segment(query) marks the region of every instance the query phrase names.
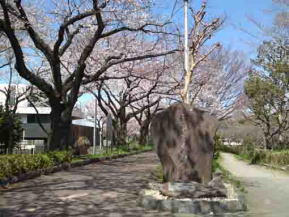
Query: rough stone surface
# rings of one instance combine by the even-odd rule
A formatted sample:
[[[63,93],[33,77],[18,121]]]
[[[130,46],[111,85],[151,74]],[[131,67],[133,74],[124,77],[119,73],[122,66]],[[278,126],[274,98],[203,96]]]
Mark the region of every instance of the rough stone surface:
[[[223,178],[223,174],[220,172],[218,171],[214,173],[214,177],[208,184],[208,186],[213,188],[216,189],[217,189],[225,195],[227,195],[227,190],[225,184],[224,186]]]
[[[173,198],[162,195],[160,191],[154,189],[150,189],[141,191],[139,201],[141,205],[147,209],[153,209],[163,211],[168,211],[174,213],[179,213],[202,214],[206,215],[209,214],[213,214],[222,215],[226,213],[231,216],[229,213],[241,212],[246,210],[246,206],[244,198],[240,197],[234,190],[234,188],[230,185],[225,185],[229,193],[227,198],[181,198],[182,199]]]
[[[175,198],[211,198],[218,197],[222,198],[222,197],[226,198],[226,188],[223,186],[219,187],[210,185],[206,185],[195,182],[190,182],[186,183],[165,183],[160,190],[163,195]]]
[[[151,126],[151,132],[158,156],[159,156],[164,172],[164,182],[186,182],[193,181],[201,183],[207,183],[211,180],[212,168],[214,137],[216,130],[216,119],[215,119],[207,113],[186,104],[174,104],[164,111],[157,114],[153,120]]]

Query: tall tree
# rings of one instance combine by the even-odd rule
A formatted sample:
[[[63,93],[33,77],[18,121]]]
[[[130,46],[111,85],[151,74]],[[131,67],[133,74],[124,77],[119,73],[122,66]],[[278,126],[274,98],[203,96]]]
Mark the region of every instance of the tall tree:
[[[133,113],[135,119],[139,125],[139,135],[138,142],[140,145],[144,145],[148,144],[149,128],[150,124],[156,113],[163,109],[161,106],[161,98],[157,98],[152,96],[148,96],[139,102],[135,105],[131,105],[132,110],[141,111],[138,113]],[[145,105],[152,105],[146,107]],[[144,108],[146,109],[141,109]]]
[[[255,68],[254,72],[250,76],[245,87],[247,95],[249,99],[249,104],[250,108],[254,114],[255,122],[258,126],[260,126],[263,132],[265,140],[265,148],[271,149],[283,143],[282,136],[289,128],[288,116],[289,114],[289,76],[288,72],[289,66],[289,58],[288,54],[289,48],[287,41],[266,41],[258,48],[258,57],[254,60]]]
[[[243,103],[244,90],[243,85],[250,69],[251,65],[246,59],[248,59],[241,52],[222,47],[211,54],[208,58],[196,71],[191,87],[190,95],[192,99],[192,103],[206,109],[212,114],[216,116],[219,120],[229,118],[235,110],[243,106],[244,102]]]
[[[190,85],[190,90],[188,94],[190,99],[191,104],[204,109],[215,116],[219,119],[225,119],[230,117],[234,110],[238,109],[244,105],[244,90],[243,86],[251,67],[250,63],[242,52],[228,48],[222,47],[210,54],[205,61],[199,64],[197,68],[196,67]],[[171,67],[168,85],[174,86],[174,92],[181,92],[183,79],[181,69],[183,69],[182,65],[183,59],[181,58],[172,58],[172,60],[175,64]],[[175,97],[169,96],[176,101],[181,101],[180,97]],[[206,50],[206,47],[202,48]],[[173,55],[177,57],[177,54]]]
[[[22,130],[21,122],[18,117],[9,110],[5,110],[3,106],[0,106],[0,144],[4,144],[4,148],[0,150],[0,154],[7,154],[7,153],[11,154],[13,153],[13,149],[17,146],[17,143],[21,140],[22,136],[23,128]]]
[[[71,116],[73,108],[78,98],[79,92],[81,85],[86,84],[99,79],[109,68],[121,63],[165,55],[173,52],[165,50],[153,53],[147,50],[137,55],[118,52],[106,54],[105,50],[111,49],[105,45],[109,39],[111,40],[116,36],[126,32],[158,33],[162,32],[162,27],[166,24],[153,21],[149,13],[150,5],[150,1],[142,1],[141,3],[136,0],[131,1],[125,0],[118,1],[100,0],[71,1],[65,0],[55,2],[50,1],[37,11],[43,11],[43,16],[36,21],[33,13],[19,0],[12,1],[0,0],[0,32],[4,32],[10,43],[15,55],[16,62],[15,67],[21,77],[25,79],[42,91],[48,98],[51,109],[51,132],[48,143],[49,149],[66,149],[71,142]],[[93,51],[101,57],[96,71],[90,72],[87,71],[87,64]],[[18,20],[22,34],[26,34],[29,39],[30,46],[28,51],[21,45],[17,29],[14,24],[14,20]],[[40,62],[49,68],[41,73],[34,72],[31,67]],[[32,63],[25,57],[33,51],[40,55],[41,60],[33,58]],[[32,7],[37,7],[37,1],[31,1]],[[45,28],[50,27],[49,31],[45,32]],[[154,40],[153,35],[149,39]]]
[[[114,82],[109,83],[107,82],[101,82],[98,87],[98,93],[94,94],[98,101],[99,106],[103,113],[107,115],[110,113],[114,120],[114,128],[116,136],[116,145],[125,145],[127,137],[127,125],[129,121],[142,112],[158,103],[158,99],[154,101],[150,101],[137,109],[134,105],[139,102],[153,94],[155,90],[156,91],[159,79],[159,75],[156,75],[157,77],[154,82],[150,81],[150,85],[146,85],[147,81],[139,77],[130,76],[121,80],[117,80],[117,84]]]
[[[19,104],[27,98],[31,93],[31,86],[23,87],[11,82],[13,82],[13,75],[12,60],[11,56],[6,62],[9,66],[3,67],[1,71],[8,71],[8,80],[8,84],[4,86],[0,90],[0,94],[5,100],[4,104],[0,106],[0,143],[4,143],[4,149],[1,151],[4,153],[12,153],[18,142],[20,141],[23,131],[19,117],[17,117],[16,112]],[[7,73],[2,73],[6,75]]]

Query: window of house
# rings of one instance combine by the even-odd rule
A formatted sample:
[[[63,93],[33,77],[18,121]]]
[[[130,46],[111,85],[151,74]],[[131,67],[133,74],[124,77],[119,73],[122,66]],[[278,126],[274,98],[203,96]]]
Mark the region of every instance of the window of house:
[[[27,117],[27,123],[38,123],[38,119],[37,121],[38,117],[40,121],[42,123],[50,123],[50,116],[47,114],[38,114],[40,115],[34,114],[28,114]]]

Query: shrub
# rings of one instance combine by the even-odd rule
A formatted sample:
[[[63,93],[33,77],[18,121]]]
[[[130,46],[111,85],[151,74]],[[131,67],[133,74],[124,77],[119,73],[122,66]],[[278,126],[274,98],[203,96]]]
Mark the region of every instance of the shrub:
[[[271,164],[273,165],[282,166],[289,165],[289,150],[275,151],[267,151],[263,150],[262,152],[263,152],[265,156],[262,162],[263,163]]]
[[[30,165],[34,165],[29,169],[32,170],[46,168],[48,168],[54,165],[55,165],[52,159],[46,154],[36,154],[38,155],[34,155],[33,158],[29,158],[31,162],[30,161]]]
[[[65,162],[70,163],[72,160],[72,153],[69,151],[64,151],[60,152],[54,151],[56,152],[52,152],[48,153],[49,157],[52,159],[53,159],[54,164],[58,164],[67,163]]]
[[[6,177],[7,175],[11,175],[12,174],[12,170],[11,165],[9,162],[8,158],[0,157],[0,179],[2,179]]]
[[[60,164],[67,162],[71,162],[72,157],[71,152],[63,151],[65,152],[53,152],[46,154],[38,154],[32,155],[18,154],[4,155],[0,156],[0,180],[6,178],[19,175],[20,174],[25,173],[39,169],[44,169]]]
[[[12,153],[13,149],[17,146],[17,143],[21,140],[22,134],[22,128],[20,119],[12,112],[3,108],[3,106],[0,106],[0,143],[4,144],[4,149],[0,149],[0,153],[7,153]]]
[[[266,157],[266,153],[264,151],[258,150],[259,151],[255,151],[251,153],[250,152],[249,159],[251,164],[257,164],[263,162]]]
[[[77,155],[86,155],[88,154],[88,150],[91,145],[90,140],[86,137],[84,136],[80,136],[82,137],[79,137],[73,146],[74,150],[74,154]]]
[[[225,152],[226,152],[239,155],[239,154],[243,153],[243,149],[245,149],[241,146],[233,146],[227,145],[223,145],[220,147],[220,151]]]
[[[215,143],[214,146],[214,159],[218,159],[220,154],[221,148],[223,145],[223,143],[220,135],[216,134],[214,138]]]
[[[138,143],[134,140],[132,141],[128,144],[129,150],[134,150],[132,151],[139,150],[141,148],[139,144],[140,143]],[[127,147],[126,145],[125,147]]]
[[[243,139],[243,140],[242,144],[244,149],[243,150],[243,151],[248,153],[251,154],[253,153],[256,147],[256,140],[255,142],[254,138],[247,136]]]

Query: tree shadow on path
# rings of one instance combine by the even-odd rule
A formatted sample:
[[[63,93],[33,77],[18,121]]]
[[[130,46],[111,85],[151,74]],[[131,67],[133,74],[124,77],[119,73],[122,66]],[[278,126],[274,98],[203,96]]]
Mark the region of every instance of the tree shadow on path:
[[[22,217],[27,216],[31,217],[42,216],[107,216],[111,217],[126,216],[173,216],[172,214],[146,210],[138,206],[138,195],[141,189],[144,189],[150,177],[150,173],[159,162],[154,153],[143,153],[143,154],[131,156],[124,158],[96,163],[82,167],[74,168],[64,172],[60,172],[47,176],[42,176],[35,179],[13,185],[11,189],[0,192],[0,217]]]

